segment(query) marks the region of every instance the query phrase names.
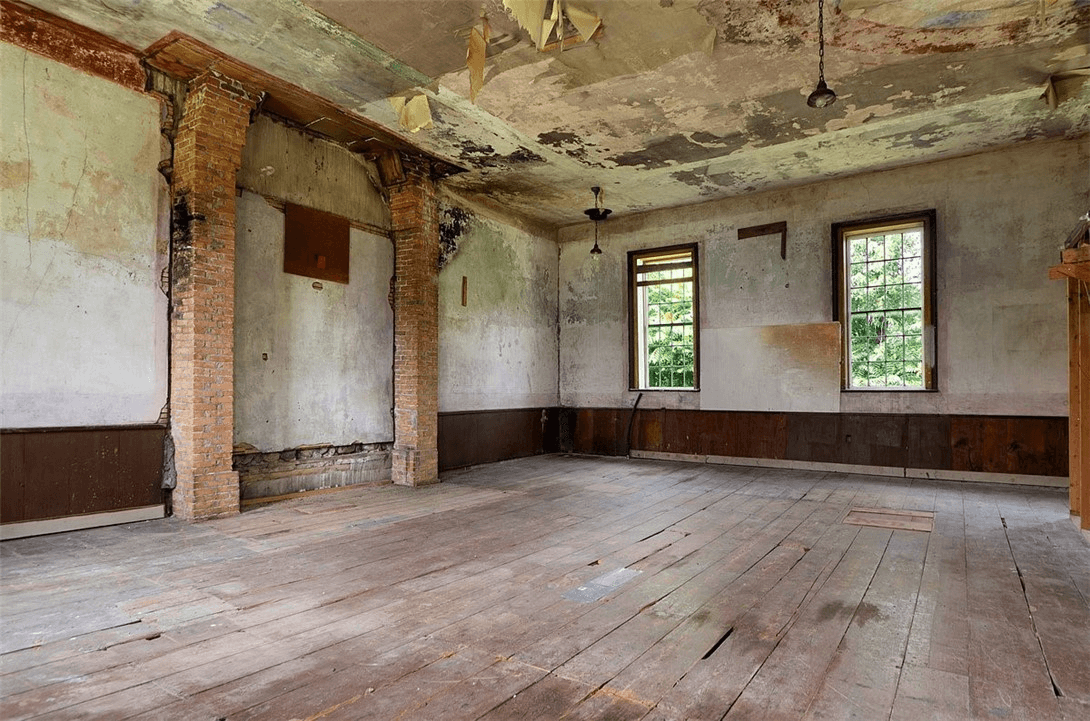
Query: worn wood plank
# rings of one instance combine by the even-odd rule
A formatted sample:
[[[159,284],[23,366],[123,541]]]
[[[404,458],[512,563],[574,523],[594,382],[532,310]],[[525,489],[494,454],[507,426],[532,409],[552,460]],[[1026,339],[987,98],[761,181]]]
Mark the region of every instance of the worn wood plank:
[[[970,717],[969,692],[969,680],[967,676],[915,665],[906,665],[902,671],[890,721],[918,721],[923,718],[935,721],[962,721]]]
[[[721,718],[732,706],[743,691],[796,624],[800,622],[804,610],[823,587],[851,547],[861,529],[854,526],[840,525],[834,527],[790,570],[781,583],[735,623],[735,631],[714,653],[691,668],[660,700],[648,718],[664,721],[697,718]]]
[[[1010,716],[1079,718],[1083,668],[1076,667],[1079,632],[1061,638],[1061,628],[1090,627],[1090,612],[1079,605],[1090,589],[1086,544],[1067,519],[1066,498],[1051,490],[949,484],[935,481],[609,458],[550,456],[499,463],[446,475],[444,484],[426,489],[370,488],[264,506],[234,517],[190,526],[172,519],[0,544],[4,638],[39,638],[29,646],[0,655],[3,718],[396,718],[698,718],[835,716],[838,690],[894,718],[987,715],[983,700],[1008,694]],[[838,523],[852,506],[937,513],[926,553],[910,553],[905,534]],[[605,598],[585,604],[564,599],[564,593],[620,566],[643,572]],[[1072,693],[1049,704],[1036,696],[1049,667],[1064,667],[1053,678]],[[1026,683],[1009,683],[989,665],[984,649],[1015,662]],[[903,610],[913,582],[919,588],[909,627]],[[80,613],[96,621],[78,630],[63,620]],[[889,691],[895,662],[902,665],[894,696]],[[111,615],[139,622],[108,628]],[[1011,626],[1014,639],[993,638]]]
[[[962,496],[958,490],[944,490],[936,500],[935,529],[932,534],[923,564],[923,572],[911,629],[905,655],[905,663],[968,677],[969,615],[966,576],[965,525]]]
[[[857,608],[824,677],[821,688],[804,717],[808,719],[869,719],[885,717],[892,706],[897,691],[911,622],[914,614],[924,559],[930,538],[928,534],[917,531],[894,531],[877,570]]]
[[[1059,710],[1029,612],[1002,521],[995,504],[978,497],[966,501],[966,537],[967,583],[972,612],[969,616],[970,645],[969,654],[970,701],[972,714],[979,717],[1050,718],[1059,716]]]
[[[807,627],[808,634],[788,634],[749,683],[724,718],[729,719],[756,718],[802,718],[822,684],[825,673],[874,576],[892,534],[886,530],[861,527],[859,534],[828,580],[802,611],[800,619]]]

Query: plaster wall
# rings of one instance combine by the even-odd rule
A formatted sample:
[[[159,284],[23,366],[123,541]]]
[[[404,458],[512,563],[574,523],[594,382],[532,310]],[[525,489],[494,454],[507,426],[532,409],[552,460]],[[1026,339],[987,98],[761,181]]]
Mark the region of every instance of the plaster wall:
[[[159,282],[167,260],[169,190],[156,168],[162,153],[158,100],[6,44],[0,46],[0,253],[0,427],[13,428],[130,424],[156,421],[167,399],[167,301]]]
[[[283,272],[284,213],[256,194],[245,190],[237,202],[235,316],[235,443],[268,452],[308,445],[343,445],[392,441],[392,313],[387,298],[393,266],[393,248],[389,239],[353,228],[350,233],[350,283],[342,284]]]
[[[546,407],[557,404],[557,247],[555,239],[542,231],[521,228],[473,213],[458,243],[458,251],[439,273],[439,412]],[[462,278],[466,278],[466,305],[462,306]]]
[[[1090,144],[1083,140],[1041,142],[965,157],[611,220],[606,225],[602,256],[589,256],[592,230],[587,223],[560,230],[560,384],[562,405],[615,407],[633,404],[635,393],[627,390],[626,251],[695,241],[699,243],[702,392],[650,392],[640,407],[696,407],[725,410],[809,410],[867,412],[1062,415],[1067,412],[1066,300],[1064,283],[1047,280],[1047,266],[1057,263],[1059,246],[1090,201]],[[804,329],[832,321],[831,223],[930,208],[937,209],[937,360],[939,392],[839,392],[839,374],[828,373],[832,334]],[[764,384],[751,372],[761,356],[780,359],[768,373],[806,373],[807,382],[789,399],[780,384]],[[788,224],[787,258],[781,261],[778,236],[737,240],[737,229],[783,220]],[[798,332],[768,332],[769,326],[799,326]],[[739,346],[749,347],[749,360],[739,357]]]
[[[241,187],[266,196],[343,216],[353,221],[387,230],[390,226],[389,211],[379,187],[377,171],[373,163],[339,145],[316,138],[262,114],[250,125],[236,182]]]

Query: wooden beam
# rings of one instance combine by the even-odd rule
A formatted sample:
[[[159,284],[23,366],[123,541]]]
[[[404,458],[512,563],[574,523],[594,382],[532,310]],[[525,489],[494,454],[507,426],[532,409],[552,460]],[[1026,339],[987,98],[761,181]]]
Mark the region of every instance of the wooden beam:
[[[388,149],[424,156],[432,162],[432,174],[440,177],[464,171],[449,161],[421,150],[407,138],[384,126],[336,104],[314,93],[238,60],[198,40],[177,31],[173,31],[145,49],[143,56],[148,65],[173,77],[188,81],[209,69],[232,78],[251,90],[265,94],[261,109],[286,119],[317,134],[347,146],[350,150],[371,156],[381,154]]]
[[[1057,280],[1069,278],[1090,282],[1090,263],[1086,262],[1079,262],[1077,263],[1065,263],[1055,266],[1049,268],[1049,280]]]
[[[786,260],[786,237],[787,225],[786,221],[777,222],[737,229],[739,240],[768,235],[779,234],[781,238],[781,258]]]
[[[1062,262],[1065,264],[1090,261],[1090,244],[1079,246],[1075,248],[1066,248],[1062,251],[1061,256]]]

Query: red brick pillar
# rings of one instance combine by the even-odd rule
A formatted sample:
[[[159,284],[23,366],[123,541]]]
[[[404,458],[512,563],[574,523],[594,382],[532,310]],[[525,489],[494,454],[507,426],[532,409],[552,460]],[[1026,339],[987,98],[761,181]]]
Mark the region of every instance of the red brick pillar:
[[[233,340],[235,236],[235,181],[247,130],[257,98],[233,80],[208,71],[190,82],[174,147],[173,194],[171,353],[171,426],[178,482],[173,494],[174,513],[184,519],[198,519],[234,514],[239,512],[239,487],[237,473],[232,470],[233,432]]]
[[[397,484],[419,486],[438,482],[437,418],[438,404],[438,213],[435,198],[435,186],[430,174],[430,164],[405,157],[403,161],[404,181],[388,186],[395,250],[394,341],[394,422],[395,432],[392,462],[392,481]]]

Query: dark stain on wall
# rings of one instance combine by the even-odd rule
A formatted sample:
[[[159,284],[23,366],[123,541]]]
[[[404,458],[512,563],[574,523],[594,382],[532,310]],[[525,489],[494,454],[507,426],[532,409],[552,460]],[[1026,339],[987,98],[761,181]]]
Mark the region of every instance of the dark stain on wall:
[[[188,196],[184,193],[179,193],[175,198],[172,208],[171,221],[171,259],[172,267],[171,274],[173,287],[183,287],[189,282],[192,262],[193,247],[192,224],[196,221],[205,219],[201,216],[191,213],[188,200]]]
[[[458,241],[468,230],[471,219],[471,215],[462,208],[455,206],[445,206],[440,208],[439,219],[439,253],[437,265],[440,271],[458,251]]]

